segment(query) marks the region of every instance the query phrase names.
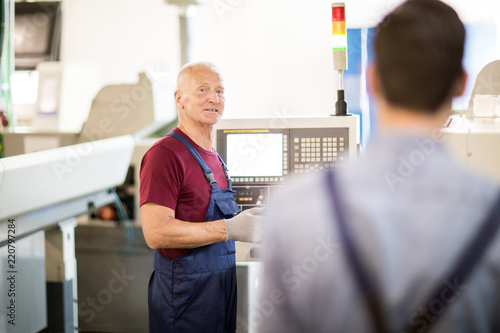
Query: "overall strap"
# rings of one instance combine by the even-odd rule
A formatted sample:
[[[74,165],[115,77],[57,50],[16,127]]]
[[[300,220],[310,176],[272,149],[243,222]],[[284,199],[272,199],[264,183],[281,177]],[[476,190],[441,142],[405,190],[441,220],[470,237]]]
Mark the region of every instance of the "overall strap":
[[[209,183],[209,184],[212,188],[217,187],[217,184],[214,176],[211,170],[195,148],[191,145],[187,139],[186,139],[181,135],[175,132],[171,132],[165,135],[170,136],[171,136],[175,138],[185,145],[186,147],[197,161],[203,170],[205,177]]]
[[[387,323],[382,313],[381,298],[377,288],[373,283],[372,275],[368,274],[364,266],[361,261],[361,257],[350,232],[348,226],[340,201],[341,196],[338,190],[335,177],[335,173],[332,169],[325,174],[327,187],[329,194],[333,215],[336,219],[348,260],[355,276],[355,280],[361,290],[370,314],[372,322],[376,329],[376,332],[383,333],[391,332],[387,328]]]
[[[375,285],[371,283],[370,276],[362,265],[359,253],[350,234],[341,205],[339,202],[340,196],[335,180],[335,173],[332,171],[326,173],[326,180],[334,211],[334,216],[336,216],[341,236],[357,282],[365,297],[365,301],[368,306],[373,323],[375,325],[377,332],[390,332],[387,326],[387,320],[382,314],[382,307],[380,294]],[[478,263],[489,245],[496,235],[500,224],[500,195],[474,237],[469,243],[455,264],[446,276],[442,283],[439,283],[432,291],[424,305],[429,306],[432,301],[436,299],[440,299],[444,289],[449,291],[449,284],[462,285]],[[429,321],[421,316],[413,319],[413,323],[420,319],[424,320],[427,324],[427,330],[436,323],[441,316],[433,321]],[[412,326],[408,323],[402,331],[409,333],[417,332],[417,326]]]
[[[442,297],[443,291],[450,289],[449,285],[463,285],[481,259],[484,255],[488,247],[496,236],[500,225],[500,197],[493,202],[495,203],[474,236],[460,255],[452,268],[441,282],[436,285],[424,304],[428,307],[431,302]],[[412,326],[408,323],[404,329],[409,333],[417,332],[416,326]],[[437,320],[433,321],[429,321],[421,315],[415,320],[426,320],[429,329]]]
[[[228,189],[228,190],[232,190],[232,181],[229,175],[228,170],[228,169],[225,163],[216,150],[214,148],[214,151],[217,155],[219,159],[222,164],[224,173],[227,181]]]

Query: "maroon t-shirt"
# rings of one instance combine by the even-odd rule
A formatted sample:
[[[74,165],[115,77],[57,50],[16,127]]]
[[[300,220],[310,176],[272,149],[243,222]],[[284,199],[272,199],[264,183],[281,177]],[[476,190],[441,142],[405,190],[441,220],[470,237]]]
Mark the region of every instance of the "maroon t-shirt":
[[[147,151],[142,160],[140,174],[140,205],[149,202],[170,208],[175,211],[175,218],[185,221],[196,222],[204,222],[210,200],[211,189],[200,165],[185,146],[176,138],[169,136],[165,136],[153,144],[151,148]],[[178,133],[187,139],[195,148],[214,174],[218,188],[227,189],[227,183],[222,165],[215,151],[207,151],[196,144],[176,127],[173,131]],[[188,249],[159,249],[160,253],[171,260],[188,253]]]

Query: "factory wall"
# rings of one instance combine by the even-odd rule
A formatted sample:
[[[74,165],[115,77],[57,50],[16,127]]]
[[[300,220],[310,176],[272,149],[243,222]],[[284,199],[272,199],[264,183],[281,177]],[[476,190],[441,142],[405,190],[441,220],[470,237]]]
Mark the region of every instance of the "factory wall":
[[[333,112],[337,77],[332,68],[332,57],[330,43],[331,15],[329,10],[331,1],[321,0],[308,1],[302,0],[204,0],[198,5],[192,18],[192,32],[193,40],[192,59],[212,61],[219,66],[224,76],[227,91],[226,117],[276,117],[286,115],[327,115]],[[165,0],[65,0],[62,48],[62,60],[72,62],[93,62],[101,68],[103,84],[127,82],[135,82],[139,71],[155,72],[157,79],[174,82],[176,73],[179,68],[179,36],[177,7],[167,4]],[[401,0],[378,0],[372,1],[346,0],[347,28],[371,28],[392,8]],[[499,21],[500,3],[495,0],[480,0],[472,2],[463,0],[448,0],[467,24],[494,24]],[[492,59],[500,57],[500,42],[488,48]],[[498,40],[500,24],[491,26]],[[476,64],[480,68],[485,64]]]

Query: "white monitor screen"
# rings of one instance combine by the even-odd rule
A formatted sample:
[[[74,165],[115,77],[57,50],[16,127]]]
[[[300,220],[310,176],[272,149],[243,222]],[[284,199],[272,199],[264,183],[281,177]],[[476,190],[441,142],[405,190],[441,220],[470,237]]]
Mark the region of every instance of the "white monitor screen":
[[[242,134],[227,134],[227,154],[226,158],[231,176],[236,177],[283,176],[283,133],[244,133]]]

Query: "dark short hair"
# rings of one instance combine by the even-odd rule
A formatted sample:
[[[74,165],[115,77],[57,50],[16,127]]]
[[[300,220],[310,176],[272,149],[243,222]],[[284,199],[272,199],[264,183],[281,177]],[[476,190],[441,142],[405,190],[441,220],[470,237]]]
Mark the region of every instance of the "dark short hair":
[[[384,95],[390,103],[401,107],[433,113],[451,96],[453,87],[458,78],[462,75],[462,64],[465,36],[465,29],[457,14],[452,8],[438,0],[408,0],[391,12],[378,24],[374,41],[375,63],[380,77]]]

